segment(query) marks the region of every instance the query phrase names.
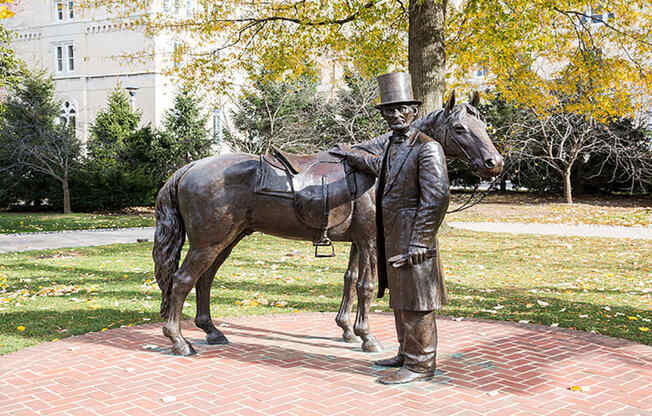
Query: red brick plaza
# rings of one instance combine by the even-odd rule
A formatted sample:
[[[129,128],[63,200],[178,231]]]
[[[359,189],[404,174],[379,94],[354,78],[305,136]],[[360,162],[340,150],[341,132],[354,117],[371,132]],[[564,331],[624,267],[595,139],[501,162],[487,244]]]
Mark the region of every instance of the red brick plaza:
[[[186,336],[201,353],[190,358],[167,355],[168,341],[161,334],[160,323],[90,334],[39,345],[0,358],[0,415],[334,415],[652,415],[652,348],[612,338],[553,328],[492,321],[439,319],[438,375],[431,381],[402,386],[384,386],[374,382],[377,376],[388,370],[372,367],[371,360],[389,356],[396,350],[392,314],[372,314],[372,329],[387,350],[380,354],[362,353],[358,344],[348,344],[338,341],[339,333],[332,312],[231,318],[218,321],[233,344],[226,346],[211,346],[200,343],[204,334],[188,321],[184,326]]]

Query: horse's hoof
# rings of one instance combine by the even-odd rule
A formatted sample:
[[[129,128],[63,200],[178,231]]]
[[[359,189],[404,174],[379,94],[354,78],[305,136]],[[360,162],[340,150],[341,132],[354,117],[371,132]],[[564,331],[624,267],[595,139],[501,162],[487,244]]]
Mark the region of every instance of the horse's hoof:
[[[342,340],[347,343],[360,343],[362,339],[356,336],[352,333],[345,333],[347,332],[343,333]]]
[[[218,334],[214,334],[208,335],[206,336],[206,340],[207,344],[212,345],[219,345],[228,344],[230,343],[228,339],[222,334]]]
[[[186,342],[187,343],[185,343],[181,345],[177,345],[175,344],[172,348],[172,353],[176,355],[185,356],[189,356],[193,355],[197,353],[195,349],[193,348],[191,344]]]
[[[374,339],[370,339],[372,340],[367,340],[362,343],[362,350],[365,352],[374,353],[383,351],[383,349],[379,342]]]

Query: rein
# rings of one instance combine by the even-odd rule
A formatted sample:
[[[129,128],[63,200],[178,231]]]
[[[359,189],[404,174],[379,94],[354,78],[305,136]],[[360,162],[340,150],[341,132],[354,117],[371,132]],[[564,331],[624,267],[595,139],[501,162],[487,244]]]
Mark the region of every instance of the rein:
[[[480,197],[475,201],[472,199],[477,195],[480,184],[475,185],[471,194],[467,200],[461,205],[457,208],[453,210],[447,211],[447,215],[448,214],[456,213],[465,210],[474,206],[481,202],[495,187],[502,179],[504,174],[504,170],[501,174],[496,176],[490,183],[486,191],[480,191]]]

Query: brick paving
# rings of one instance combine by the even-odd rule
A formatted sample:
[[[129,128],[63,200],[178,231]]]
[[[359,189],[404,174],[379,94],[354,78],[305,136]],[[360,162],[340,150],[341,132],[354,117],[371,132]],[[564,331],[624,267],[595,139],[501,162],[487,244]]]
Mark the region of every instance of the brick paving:
[[[43,344],[0,357],[0,415],[100,415],[104,416],[145,415],[376,415],[643,415],[652,415],[652,347],[607,337],[560,329],[495,321],[439,319],[438,373],[432,381],[400,386],[382,386],[374,379],[389,370],[372,367],[371,361],[389,356],[396,350],[392,315],[384,313],[372,314],[370,321],[374,332],[387,350],[378,354],[363,353],[357,345],[340,342],[333,312],[297,314],[230,318],[217,321],[232,343],[227,346],[212,346],[202,343],[203,333],[190,322],[184,322],[184,332],[200,353],[191,357],[177,357],[168,354],[168,341],[161,335],[160,324],[110,330]],[[584,391],[571,391],[570,386],[580,386]]]

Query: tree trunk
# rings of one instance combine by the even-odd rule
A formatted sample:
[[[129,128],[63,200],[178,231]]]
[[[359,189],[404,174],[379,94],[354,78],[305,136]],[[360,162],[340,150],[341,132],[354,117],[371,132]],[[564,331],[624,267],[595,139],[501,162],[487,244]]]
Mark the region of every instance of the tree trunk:
[[[571,172],[572,170],[570,166],[564,170],[564,193],[566,201],[569,204],[573,204],[572,193]]]
[[[69,185],[67,177],[62,181],[63,197],[64,211],[65,212],[63,213],[68,214],[72,213],[71,207],[70,194]]]
[[[409,9],[409,49],[408,54],[409,66],[415,98],[423,101],[421,114],[425,115],[442,107],[442,98],[445,91],[445,74],[446,60],[444,36],[444,27],[446,4],[446,0],[410,0]]]

